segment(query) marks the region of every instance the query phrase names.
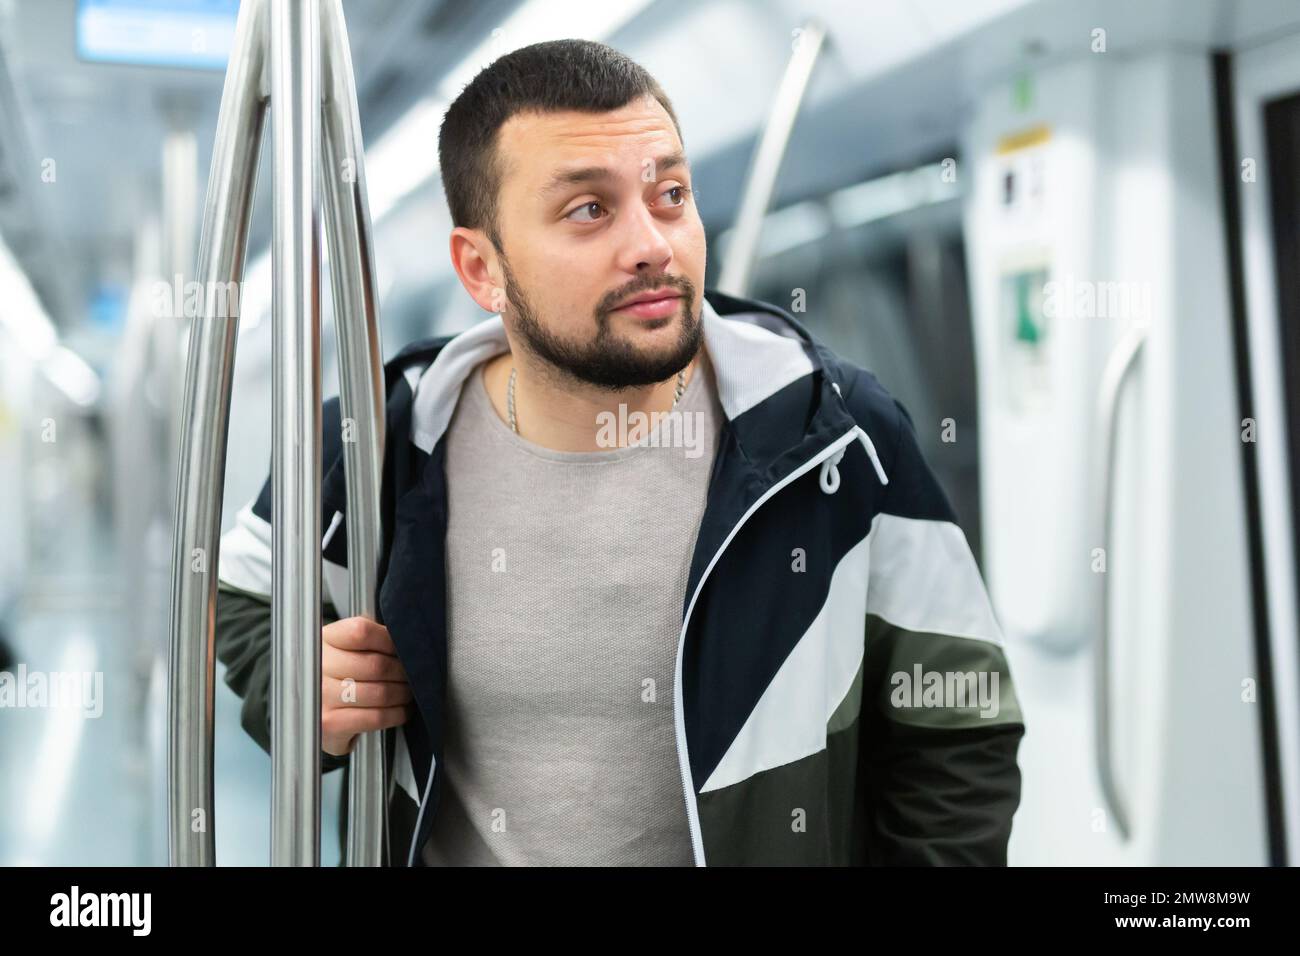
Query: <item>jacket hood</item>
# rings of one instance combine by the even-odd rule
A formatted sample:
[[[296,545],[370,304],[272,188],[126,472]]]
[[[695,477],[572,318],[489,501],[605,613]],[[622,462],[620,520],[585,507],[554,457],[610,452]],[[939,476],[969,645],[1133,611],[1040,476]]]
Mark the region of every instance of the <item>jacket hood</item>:
[[[856,424],[840,396],[838,362],[790,313],[768,303],[734,297],[705,288],[701,310],[704,345],[714,370],[720,404],[740,450],[758,473],[779,481],[783,461],[798,459],[831,436],[839,437]],[[448,427],[463,385],[479,364],[509,349],[502,316],[497,314],[448,339],[418,343],[400,352],[392,364],[401,365],[414,397],[411,408],[410,441],[425,454],[431,454]],[[870,437],[858,430],[882,482],[886,480]]]

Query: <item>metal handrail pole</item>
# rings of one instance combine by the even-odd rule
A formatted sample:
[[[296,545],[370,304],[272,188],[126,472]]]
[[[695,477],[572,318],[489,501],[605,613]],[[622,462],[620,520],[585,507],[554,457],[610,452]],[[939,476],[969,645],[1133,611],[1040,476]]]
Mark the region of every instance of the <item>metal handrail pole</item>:
[[[808,21],[802,25],[793,55],[788,64],[746,178],[736,222],[723,255],[723,262],[717,288],[725,293],[742,296],[747,293],[752,269],[756,258],[763,223],[774,192],[780,167],[816,63],[822,51],[826,35],[825,27],[816,21]]]
[[[265,57],[266,16],[264,0],[245,0],[240,10],[223,90],[205,205],[196,279],[203,284],[204,312],[192,323],[186,367],[183,430],[178,458],[170,620],[167,774],[169,862],[176,867],[215,865],[213,803],[214,626],[222,505],[232,375],[238,326],[238,291],[243,275],[248,229],[266,107],[262,92]]]
[[[321,604],[321,524],[320,501],[321,449],[319,262],[317,191],[320,113],[319,9],[316,0],[270,0],[270,65],[273,191],[272,276],[272,493],[272,624],[271,733],[272,779],[271,858],[272,866],[314,866],[319,864],[320,826]]]
[[[347,491],[346,510],[347,555],[350,584],[348,615],[376,619],[378,565],[382,543],[380,504],[384,427],[384,393],[372,232],[368,207],[360,120],[345,21],[339,0],[323,0],[322,12],[324,160],[321,175],[333,294],[335,332],[339,345],[341,414]],[[347,864],[351,866],[383,866],[386,822],[383,732],[377,731],[358,736],[350,757]]]

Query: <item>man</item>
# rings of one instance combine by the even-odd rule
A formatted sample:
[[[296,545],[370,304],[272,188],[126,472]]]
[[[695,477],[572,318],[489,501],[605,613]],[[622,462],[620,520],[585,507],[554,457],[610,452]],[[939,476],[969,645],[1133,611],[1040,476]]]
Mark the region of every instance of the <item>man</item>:
[[[704,291],[706,244],[675,114],[660,86],[637,64],[603,44],[567,40],[522,48],[485,68],[449,108],[439,138],[441,168],[452,217],[451,260],[467,293],[493,316],[459,335],[412,344],[389,363],[379,624],[349,617],[323,627],[322,745],[325,770],[343,766],[358,733],[383,728],[389,755],[391,864],[1002,864],[1021,785],[1015,755],[1024,728],[984,586],[946,498],[919,454],[911,419],[870,374],[835,357],[778,307]],[[217,645],[249,733],[268,748],[270,485],[222,540]],[[324,583],[333,600],[327,619],[346,612],[344,489],[338,404],[324,411]]]

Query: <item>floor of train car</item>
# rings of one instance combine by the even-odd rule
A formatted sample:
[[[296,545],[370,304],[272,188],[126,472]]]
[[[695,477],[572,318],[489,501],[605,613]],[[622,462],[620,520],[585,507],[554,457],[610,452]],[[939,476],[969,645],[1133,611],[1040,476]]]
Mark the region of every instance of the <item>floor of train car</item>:
[[[23,664],[27,673],[102,673],[101,715],[64,708],[13,707],[0,710],[0,865],[157,865],[166,863],[165,804],[165,685],[158,656],[150,677],[150,646],[161,646],[166,630],[166,599],[141,602],[125,593],[132,579],[123,577],[107,510],[91,494],[73,493],[49,511],[54,527],[31,537],[53,542],[46,554],[31,555],[29,574],[4,626],[17,659],[10,673]],[[215,825],[217,859],[220,865],[264,865],[269,861],[270,765],[267,755],[240,729],[240,701],[225,685],[217,667],[215,764],[216,794]],[[323,777],[321,859],[324,866],[338,863],[337,823],[341,773]],[[154,596],[166,595],[166,576],[154,575]]]

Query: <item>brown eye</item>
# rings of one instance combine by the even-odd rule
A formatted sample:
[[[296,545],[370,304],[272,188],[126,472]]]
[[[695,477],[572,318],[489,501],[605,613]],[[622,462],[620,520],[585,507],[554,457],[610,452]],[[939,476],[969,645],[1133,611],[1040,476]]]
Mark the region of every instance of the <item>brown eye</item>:
[[[687,196],[691,191],[689,188],[682,185],[677,185],[665,191],[664,195],[668,195],[675,192],[680,194],[678,201],[670,203],[670,208],[679,208],[685,205]]]
[[[572,219],[576,213],[583,211],[602,208],[599,202],[592,201],[576,208],[567,215],[565,219]],[[582,219],[580,218],[572,221],[584,221],[588,222],[595,221],[595,219]]]

